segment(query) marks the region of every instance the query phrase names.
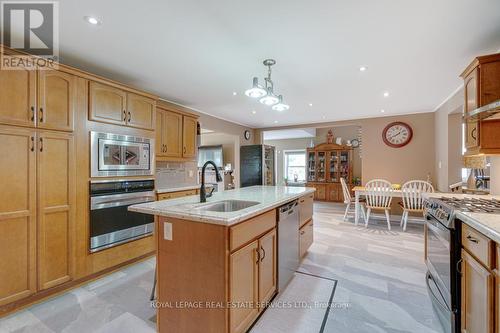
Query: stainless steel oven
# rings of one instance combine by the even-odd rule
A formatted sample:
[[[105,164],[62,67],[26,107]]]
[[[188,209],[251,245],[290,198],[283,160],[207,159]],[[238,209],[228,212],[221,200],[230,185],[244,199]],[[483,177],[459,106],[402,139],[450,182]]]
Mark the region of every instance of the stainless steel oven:
[[[461,223],[455,223],[453,209],[442,202],[435,200],[425,202],[426,232],[426,256],[425,260],[428,271],[426,277],[427,288],[432,301],[433,307],[442,325],[445,332],[460,332],[460,275],[458,267],[460,263],[461,233]]]
[[[127,176],[150,175],[154,174],[153,160],[154,154],[154,139],[122,135],[107,133],[91,132],[91,177]]]
[[[128,206],[140,203],[155,201],[154,180],[148,179],[149,180],[119,181],[95,181],[90,183],[90,252],[94,252],[151,235],[154,228],[154,217],[151,215],[132,212],[128,211]]]

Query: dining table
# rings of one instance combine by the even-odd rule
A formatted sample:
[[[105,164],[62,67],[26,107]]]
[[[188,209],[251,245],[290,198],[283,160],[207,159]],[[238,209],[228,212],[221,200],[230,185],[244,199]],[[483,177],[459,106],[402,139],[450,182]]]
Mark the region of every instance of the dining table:
[[[356,186],[352,188],[352,190],[355,194],[355,225],[357,225],[359,221],[359,215],[361,206],[360,205],[360,200],[359,202],[360,197],[366,195],[367,191],[365,187],[363,186]],[[401,189],[393,189],[390,193],[391,197],[401,198],[403,197],[403,193]]]

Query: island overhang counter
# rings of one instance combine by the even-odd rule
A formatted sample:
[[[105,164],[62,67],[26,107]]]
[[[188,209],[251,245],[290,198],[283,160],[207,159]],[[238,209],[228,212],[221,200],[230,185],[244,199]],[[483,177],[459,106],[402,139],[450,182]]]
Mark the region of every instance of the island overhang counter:
[[[255,186],[216,193],[204,203],[200,203],[197,195],[130,206],[129,210],[156,216],[157,262],[157,300],[153,304],[157,309],[157,327],[159,332],[245,332],[259,316],[277,292],[278,258],[277,208],[298,199],[299,215],[299,234],[300,250],[297,256],[301,257],[312,243],[312,205],[314,188],[275,186]]]

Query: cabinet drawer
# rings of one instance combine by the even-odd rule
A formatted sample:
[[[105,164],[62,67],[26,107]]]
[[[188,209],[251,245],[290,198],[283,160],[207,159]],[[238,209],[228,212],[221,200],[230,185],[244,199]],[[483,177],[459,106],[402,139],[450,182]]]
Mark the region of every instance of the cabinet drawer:
[[[312,245],[313,241],[313,221],[311,218],[299,231],[299,250],[300,258],[302,258],[307,252],[308,248]]]
[[[313,212],[313,198],[314,196],[311,192],[311,194],[304,196],[299,199],[299,210],[300,222],[300,226],[303,226],[306,222],[312,218]]]
[[[493,244],[492,241],[485,236],[474,229],[463,223],[462,238],[462,244],[465,249],[476,258],[484,265],[488,268],[492,268],[492,248]]]
[[[175,192],[171,192],[159,194],[157,194],[158,200],[165,200],[177,198],[181,197],[194,195],[198,194],[198,190],[194,189],[192,190],[188,190]]]
[[[270,211],[246,221],[236,225],[230,228],[230,250],[232,251],[238,248],[261,235],[268,231],[276,226],[276,210],[274,209]]]

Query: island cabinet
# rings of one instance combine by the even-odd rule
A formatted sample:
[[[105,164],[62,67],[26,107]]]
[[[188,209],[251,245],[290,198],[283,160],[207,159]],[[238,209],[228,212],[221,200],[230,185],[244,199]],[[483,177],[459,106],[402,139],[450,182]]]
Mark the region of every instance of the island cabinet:
[[[484,56],[476,57],[461,75],[464,81],[464,114],[465,136],[465,146],[467,150],[466,154],[473,155],[482,153],[489,154],[496,154],[500,153],[500,119],[497,117],[486,118],[478,117],[469,117],[470,113],[479,108],[494,102],[500,99],[500,67],[500,53]]]
[[[159,193],[157,195],[157,200],[165,200],[177,198],[199,194],[199,189],[190,189],[192,190],[174,191],[175,192]]]
[[[307,251],[313,242],[313,219],[312,221],[313,213],[313,198],[314,194],[311,193],[299,199],[299,257],[302,258],[307,252]]]
[[[493,273],[494,261],[493,257],[494,249],[494,242],[474,229],[464,224],[463,226],[462,239],[463,251],[462,249],[461,280],[461,320],[462,332],[483,332],[488,333],[493,332],[495,325],[495,314],[500,310],[497,305],[496,311],[494,302],[495,286],[498,288],[498,283],[495,283],[495,273]],[[495,291],[498,295],[498,289]]]
[[[160,332],[211,332],[215,333],[226,332],[230,333],[245,332],[264,309],[266,303],[277,293],[277,238],[276,227],[277,219],[276,210],[272,209],[240,223],[230,226],[185,220],[160,216],[157,220],[159,233],[157,262],[158,276],[158,328]]]

